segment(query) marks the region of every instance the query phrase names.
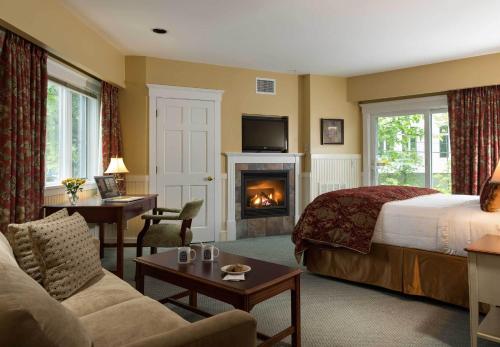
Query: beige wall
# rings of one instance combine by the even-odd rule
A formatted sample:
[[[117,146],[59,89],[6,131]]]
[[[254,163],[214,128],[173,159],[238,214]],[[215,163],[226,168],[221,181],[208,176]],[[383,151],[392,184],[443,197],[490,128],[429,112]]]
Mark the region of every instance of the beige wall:
[[[224,90],[222,105],[222,152],[241,152],[241,117],[242,113],[273,115],[285,115],[289,117],[289,152],[361,154],[361,122],[359,109],[356,103],[347,102],[347,84],[345,78],[314,75],[306,75],[302,76],[211,65],[143,57],[126,57],[126,88],[121,91],[120,98],[121,119],[123,132],[125,160],[132,175],[148,175],[148,120],[147,83]],[[342,118],[345,122],[345,145],[320,145],[320,118]],[[267,77],[277,79],[277,96],[255,94],[255,89],[255,77]],[[221,171],[225,172],[225,165]]]
[[[299,97],[300,125],[299,129],[300,129],[299,135],[300,139],[300,148],[301,152],[306,154],[309,153],[310,143],[310,85],[310,75],[301,75],[298,82],[299,84]],[[310,159],[308,155],[305,155],[303,163],[303,168],[302,170],[306,172],[310,170]]]
[[[144,189],[145,185],[140,183],[129,182],[148,174],[148,150],[149,146],[148,113],[148,92],[146,84],[155,84],[225,90],[222,100],[222,142],[221,146],[222,152],[241,151],[241,113],[249,113],[289,116],[289,139],[291,152],[298,152],[300,148],[299,131],[299,79],[298,75],[284,74],[185,62],[143,57],[126,57],[125,62],[126,78],[125,76],[126,88],[120,91],[120,109],[124,148],[124,158],[130,172],[127,188],[130,193],[141,193],[136,188],[140,186]],[[261,95],[255,93],[255,77],[267,77],[277,79],[277,96]],[[142,221],[136,218],[128,223],[127,237],[135,237],[142,226]],[[225,157],[223,163],[222,171],[225,172]]]
[[[298,79],[297,75],[268,72],[237,68],[160,59],[139,57],[126,57],[126,88],[122,93],[120,102],[124,143],[124,154],[126,162],[132,174],[137,175],[144,175],[148,173],[148,131],[147,90],[144,83],[224,90],[222,101],[222,142],[221,146],[222,152],[236,152],[241,151],[241,117],[242,113],[289,116],[289,152],[299,152],[299,102]],[[255,94],[255,77],[266,77],[276,79],[277,87],[277,92],[275,96]]]
[[[309,83],[310,87],[310,121],[310,153],[319,154],[360,154],[362,151],[362,141],[361,118],[358,103],[347,102],[347,82],[346,78],[326,76],[311,75]],[[333,118],[344,119],[344,145],[321,145],[320,118]]]
[[[126,73],[125,81],[126,85],[125,89],[120,90],[119,99],[120,112],[123,142],[124,148],[124,159],[127,166],[132,175],[148,175],[148,155],[149,151],[148,134],[148,92],[146,86],[146,58],[142,57],[126,57],[125,61]]]
[[[84,23],[58,0],[1,0],[0,5],[0,23],[21,35],[26,34],[43,46],[52,53],[64,59],[74,65],[102,79],[123,87],[125,74],[124,55],[95,31]]]
[[[443,92],[450,90],[457,89],[500,84],[500,53],[464,59],[397,70],[348,78],[347,83],[347,97],[349,101],[365,101],[410,96],[422,95]]]

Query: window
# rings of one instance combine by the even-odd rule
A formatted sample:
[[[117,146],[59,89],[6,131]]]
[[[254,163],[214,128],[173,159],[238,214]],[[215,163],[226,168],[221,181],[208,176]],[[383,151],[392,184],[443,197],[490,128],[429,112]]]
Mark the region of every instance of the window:
[[[99,173],[100,150],[99,141],[100,127],[98,101],[97,97],[85,94],[72,88],[50,80],[48,84],[47,107],[46,146],[45,158],[46,162],[46,186],[60,185],[61,180],[70,177],[90,178]]]
[[[447,193],[451,192],[451,167],[449,139],[449,124],[446,98],[441,96],[408,100],[401,100],[362,105],[363,110],[364,134],[364,167],[370,168],[363,173],[364,184],[408,185],[434,188]],[[389,142],[394,145],[388,147]]]
[[[378,141],[393,142],[394,146],[390,149],[379,151],[376,155],[376,179],[375,184],[425,186],[425,154],[423,151],[424,133],[424,114],[398,114],[396,115],[380,115],[376,117],[376,136]]]
[[[449,155],[449,126],[447,125],[443,125],[439,127],[439,139],[440,157],[443,158],[447,158]]]

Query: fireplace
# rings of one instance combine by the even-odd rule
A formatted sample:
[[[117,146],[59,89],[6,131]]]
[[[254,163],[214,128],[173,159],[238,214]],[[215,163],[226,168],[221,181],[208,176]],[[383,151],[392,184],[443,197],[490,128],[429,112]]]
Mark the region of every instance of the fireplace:
[[[241,218],[245,219],[278,216],[289,216],[289,186],[288,182],[289,170],[241,170]]]

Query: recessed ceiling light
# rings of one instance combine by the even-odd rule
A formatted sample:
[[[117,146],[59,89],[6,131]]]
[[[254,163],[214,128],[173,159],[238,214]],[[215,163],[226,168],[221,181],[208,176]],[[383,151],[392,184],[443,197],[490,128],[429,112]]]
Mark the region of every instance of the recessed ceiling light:
[[[167,30],[162,28],[153,28],[152,31],[157,34],[166,34],[167,32]]]

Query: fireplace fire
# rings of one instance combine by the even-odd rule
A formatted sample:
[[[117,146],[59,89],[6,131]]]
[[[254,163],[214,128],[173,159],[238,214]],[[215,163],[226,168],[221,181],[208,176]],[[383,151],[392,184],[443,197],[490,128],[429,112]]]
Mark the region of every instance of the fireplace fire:
[[[262,208],[275,206],[279,206],[283,201],[283,193],[284,189],[282,180],[258,180],[247,184],[246,190],[247,192],[247,206],[253,208]]]
[[[242,218],[252,218],[288,215],[288,171],[284,170],[270,170],[268,171],[261,170],[257,171],[242,171],[242,194],[244,205],[242,208]]]

